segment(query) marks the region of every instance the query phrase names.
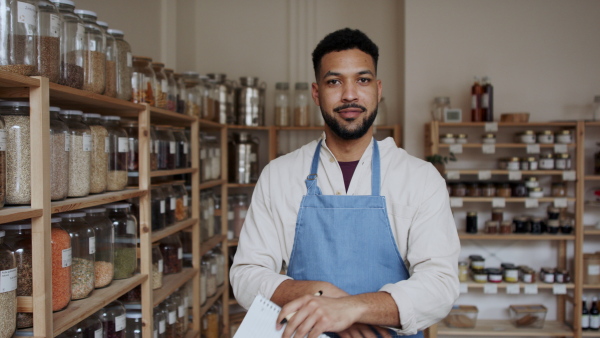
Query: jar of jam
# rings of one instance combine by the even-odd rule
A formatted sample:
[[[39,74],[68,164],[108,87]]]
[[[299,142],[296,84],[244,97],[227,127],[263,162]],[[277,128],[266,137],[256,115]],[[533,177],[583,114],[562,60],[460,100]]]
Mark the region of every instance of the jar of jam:
[[[455,142],[458,144],[466,144],[468,139],[466,138],[468,137],[467,134],[461,133],[457,135]]]
[[[497,234],[499,230],[499,222],[497,221],[486,221],[485,225],[486,233],[489,234]]]
[[[560,232],[564,234],[570,234],[573,232],[574,228],[573,223],[573,219],[571,218],[567,218],[560,220]]]
[[[500,233],[503,234],[511,234],[512,232],[512,226],[513,222],[509,220],[505,220],[507,221],[502,221],[500,224]]]
[[[531,224],[530,233],[535,234],[540,234],[544,232],[545,225],[544,224],[542,218],[538,217],[535,217],[531,219]]]
[[[563,269],[559,270],[558,268],[555,272],[555,282],[558,283],[570,283],[571,281],[570,275],[568,271],[569,270]]]
[[[543,191],[544,190],[540,187],[535,187],[537,188],[530,188],[529,191],[529,197],[532,198],[541,198],[544,196]]]
[[[571,131],[572,130],[565,129],[555,134],[555,137],[556,143],[564,144],[568,144],[573,143],[573,137]]]
[[[567,153],[558,153],[560,154],[555,154],[555,169],[560,170],[570,170],[572,167],[571,159],[569,154]]]
[[[554,157],[552,153],[545,153],[540,156],[539,164],[539,168],[543,170],[553,170],[555,167],[555,162]]]
[[[460,261],[458,264],[458,276],[459,282],[467,282],[468,280],[468,263],[464,261]]]
[[[556,234],[558,233],[560,228],[560,224],[559,220],[553,219],[547,221],[546,231],[550,234]]]
[[[475,212],[467,212],[466,225],[466,232],[469,233],[477,233],[478,231],[478,226],[477,213]]]
[[[554,197],[563,197],[567,196],[566,186],[564,182],[553,182],[551,186],[551,195]]]
[[[519,269],[513,265],[504,268],[504,281],[508,283],[515,283],[519,281]]]
[[[492,220],[494,221],[501,222],[503,221],[503,217],[504,209],[502,208],[493,208],[492,211]]]
[[[552,206],[549,206],[547,210],[548,219],[551,220],[558,220],[560,215],[560,209]]]
[[[528,267],[525,267],[520,270],[521,275],[521,281],[524,283],[528,283],[528,284],[537,282],[536,281],[535,275],[535,271],[532,269]]]
[[[515,197],[526,197],[528,194],[528,190],[524,182],[518,182],[512,184],[512,196]]]
[[[537,134],[537,139],[538,143],[543,144],[550,144],[554,143],[554,133],[550,130],[546,130]]]
[[[482,143],[485,144],[495,144],[496,142],[496,138],[495,134],[491,133],[487,133],[482,135]]]
[[[520,143],[528,144],[532,144],[536,143],[536,136],[533,130],[527,130],[523,132],[518,134],[517,135],[518,141],[520,141]]]
[[[520,159],[517,157],[512,157],[508,160],[507,165],[507,170],[519,170],[520,168]]]
[[[485,183],[481,185],[481,196],[484,197],[492,197],[496,196],[496,188],[494,184],[492,183]]]
[[[486,270],[484,269],[476,271],[475,272],[474,270],[472,275],[475,282],[480,283],[486,283],[488,280],[488,274]]]
[[[465,184],[461,183],[455,183],[452,189],[452,196],[457,197],[465,197],[467,193],[467,190]]]
[[[487,271],[487,281],[491,283],[498,283],[502,282],[503,278],[503,274],[501,269],[495,268],[488,268]]]
[[[470,197],[480,197],[481,195],[481,188],[480,188],[478,183],[469,183],[467,187],[467,195]]]
[[[540,279],[542,282],[550,284],[555,282],[555,269],[547,267],[542,267],[540,273]]]
[[[456,139],[453,133],[448,133],[443,135],[440,138],[440,143],[445,144],[452,144],[456,143]]]
[[[528,189],[533,188],[539,187],[539,183],[536,177],[530,177],[525,181],[525,185]]]
[[[528,218],[524,216],[520,216],[515,218],[513,222],[515,227],[514,232],[517,233],[528,233],[529,231],[530,226]]]
[[[527,161],[529,164],[529,169],[527,170],[538,170],[538,160],[534,157],[529,157],[528,156]]]
[[[485,260],[482,256],[478,255],[471,255],[469,256],[470,264],[470,269],[474,272],[478,271],[482,273],[485,267]]]
[[[509,198],[512,194],[512,190],[511,189],[510,184],[506,183],[498,183],[496,187],[496,196],[499,197]]]

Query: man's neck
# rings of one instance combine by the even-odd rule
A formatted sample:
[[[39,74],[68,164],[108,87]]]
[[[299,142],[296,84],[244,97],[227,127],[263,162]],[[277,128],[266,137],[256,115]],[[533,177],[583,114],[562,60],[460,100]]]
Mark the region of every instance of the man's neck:
[[[348,162],[360,160],[365,151],[369,145],[373,137],[373,131],[372,126],[369,130],[363,137],[355,140],[346,140],[339,137],[326,126],[325,128],[326,140],[327,146],[339,162]]]

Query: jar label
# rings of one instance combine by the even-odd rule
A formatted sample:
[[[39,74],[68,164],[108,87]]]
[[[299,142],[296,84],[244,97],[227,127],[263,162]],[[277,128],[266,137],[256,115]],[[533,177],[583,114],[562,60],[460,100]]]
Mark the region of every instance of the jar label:
[[[180,246],[180,248],[178,248],[178,259],[181,260],[183,256],[183,250]]]
[[[232,240],[234,238],[234,234],[233,230],[228,230],[227,234],[228,240]]]
[[[177,319],[177,315],[176,311],[171,311],[173,312],[169,312],[168,318],[169,322],[169,325],[172,325],[176,323]]]
[[[164,79],[162,80],[161,81],[161,90],[163,93],[167,93],[168,91],[168,80]]]
[[[250,157],[249,161],[252,163],[257,161],[257,154],[255,153],[250,153]]]
[[[188,150],[189,146],[188,143],[184,143],[183,146],[183,152],[184,154],[188,154]]]
[[[126,326],[126,316],[127,315],[123,314],[122,315],[115,317],[115,332],[119,332],[123,330],[125,330]]]
[[[90,134],[84,133],[83,136],[83,151],[86,152],[90,152],[92,149],[92,135]]]
[[[597,313],[596,315],[591,315],[590,318],[590,322],[589,327],[594,330],[597,330],[600,326],[600,317]]]
[[[12,268],[14,269],[4,270],[0,271],[0,293],[3,293],[12,291],[17,289],[17,268]]]
[[[588,275],[591,276],[595,276],[600,275],[600,265],[588,265]]]
[[[514,281],[518,280],[518,274],[519,276],[518,270],[505,270],[505,279],[507,280]]]
[[[170,197],[170,210],[175,210],[176,208],[176,197]]]
[[[166,322],[165,320],[161,320],[160,322],[159,320],[159,334],[161,334],[165,333],[166,329]]]
[[[154,330],[153,332],[153,336],[154,338],[158,338],[158,330]]]
[[[486,108],[486,110],[489,106],[489,94],[485,93],[482,96],[482,108]]]
[[[533,275],[528,273],[527,274],[523,274],[523,277],[522,278],[524,283],[532,283],[533,281]]]
[[[215,264],[216,265],[212,265],[211,268],[211,274],[216,275],[217,273],[217,265]]]
[[[232,211],[228,211],[228,220],[231,221],[234,219],[234,212]]]
[[[184,317],[185,313],[185,307],[184,305],[180,305],[178,308],[178,317],[180,318]]]
[[[18,1],[18,6],[17,10],[18,20],[19,23],[23,23],[29,25],[35,26],[36,24],[37,10],[35,5],[29,3]]]
[[[89,254],[95,254],[96,250],[96,246],[95,237],[90,237],[89,240]]]
[[[157,154],[161,151],[159,151],[160,147],[160,141],[156,140],[155,142],[154,140],[154,153]]]
[[[126,54],[127,60],[127,67],[131,68],[132,66],[132,54],[131,52],[127,52],[127,56]]]
[[[158,262],[158,271],[159,273],[163,273],[164,269],[163,271],[164,268],[163,267],[163,259],[160,259]]]
[[[121,153],[126,153],[129,151],[128,142],[128,138],[126,137],[118,137],[118,152]]]
[[[61,20],[60,16],[55,14],[51,14],[50,17],[50,36],[53,37],[60,37],[61,27]]]
[[[0,129],[0,151],[6,151],[6,130],[4,129]]]
[[[190,198],[186,195],[187,196],[183,196],[183,203],[184,207],[187,207],[188,205],[188,198]]]
[[[105,137],[105,142],[104,140],[105,144],[104,145],[105,153],[109,153],[110,151],[110,139],[107,135],[107,137]]]
[[[102,329],[95,330],[94,333],[94,338],[103,338],[103,329],[101,328]]]
[[[70,141],[71,139],[69,134],[67,133],[65,133],[65,151],[68,152],[70,151]]]
[[[176,142],[174,141],[170,141],[169,144],[169,153],[172,154],[176,154]]]
[[[73,249],[70,248],[62,250],[62,266],[63,268],[70,267],[72,263],[72,250]]]
[[[160,213],[163,214],[166,212],[166,204],[164,200],[161,200],[160,205]]]
[[[85,27],[83,24],[79,23],[77,23],[76,40],[78,45],[77,50],[79,50],[83,48],[83,45],[85,37]]]

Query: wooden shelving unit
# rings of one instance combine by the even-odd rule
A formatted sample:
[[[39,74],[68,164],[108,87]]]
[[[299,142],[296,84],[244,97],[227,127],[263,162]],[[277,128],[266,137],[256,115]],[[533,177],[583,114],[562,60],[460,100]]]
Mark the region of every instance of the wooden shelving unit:
[[[153,305],[154,307],[158,305],[166,299],[170,295],[197,275],[198,271],[197,269],[188,268],[184,268],[181,273],[166,275],[163,278],[163,285],[160,289],[153,290]]]
[[[477,320],[476,328],[470,329],[449,328],[442,323],[438,327],[438,334],[446,336],[473,337],[506,337],[510,336],[529,337],[574,337],[573,329],[563,323],[555,321],[545,321],[543,329],[536,329],[516,328],[510,321],[492,320]]]

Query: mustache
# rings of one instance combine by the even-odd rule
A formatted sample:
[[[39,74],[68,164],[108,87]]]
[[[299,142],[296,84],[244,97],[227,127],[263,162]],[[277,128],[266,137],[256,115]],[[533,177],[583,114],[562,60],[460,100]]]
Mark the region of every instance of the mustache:
[[[341,106],[335,107],[333,110],[333,112],[337,113],[342,110],[344,109],[353,108],[357,108],[362,110],[362,112],[365,112],[367,109],[363,106],[360,105],[356,103],[348,103]]]

